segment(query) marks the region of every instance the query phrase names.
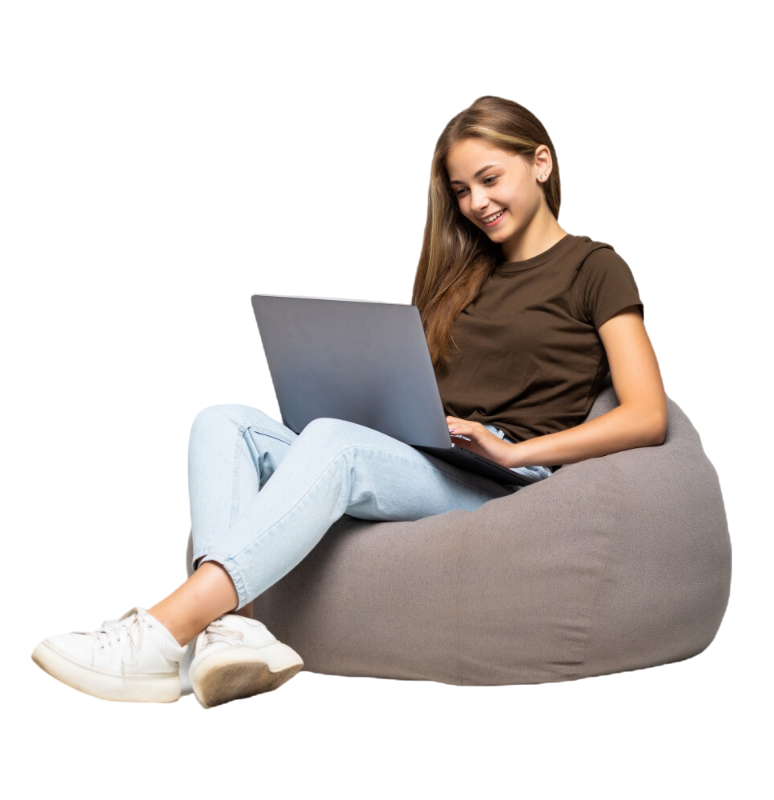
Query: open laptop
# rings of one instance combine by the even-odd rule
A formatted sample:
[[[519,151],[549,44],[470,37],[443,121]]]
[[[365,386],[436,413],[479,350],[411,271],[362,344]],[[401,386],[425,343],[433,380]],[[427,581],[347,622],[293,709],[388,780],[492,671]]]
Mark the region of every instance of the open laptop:
[[[529,485],[537,480],[512,471],[451,441],[418,307],[411,305],[319,298],[255,295],[251,299],[284,425],[299,434],[312,419],[324,417],[346,420],[377,430],[439,459],[504,484]]]

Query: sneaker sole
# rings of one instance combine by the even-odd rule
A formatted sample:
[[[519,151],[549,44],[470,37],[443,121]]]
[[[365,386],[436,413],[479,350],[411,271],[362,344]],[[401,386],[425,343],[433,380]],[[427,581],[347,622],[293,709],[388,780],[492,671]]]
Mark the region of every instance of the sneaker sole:
[[[279,641],[260,648],[235,646],[216,652],[191,667],[189,675],[194,694],[203,707],[207,708],[274,690],[295,676],[304,666],[302,659],[294,650]]]
[[[90,668],[71,660],[45,642],[41,642],[32,653],[32,660],[43,670],[61,682],[79,691],[101,699],[122,702],[151,702],[164,703],[177,701],[181,695],[181,682],[179,673],[164,675],[150,674],[128,675],[115,675]]]

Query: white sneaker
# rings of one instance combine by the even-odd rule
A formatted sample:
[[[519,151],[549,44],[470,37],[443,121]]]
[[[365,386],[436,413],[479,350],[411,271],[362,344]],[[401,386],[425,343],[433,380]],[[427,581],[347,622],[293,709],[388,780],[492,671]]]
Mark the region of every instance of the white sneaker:
[[[234,700],[274,690],[287,681],[303,668],[303,661],[295,651],[275,638],[261,622],[235,614],[227,614],[211,623],[196,639],[193,659],[189,671],[192,688],[202,706],[208,708]]]
[[[99,630],[88,633],[75,632],[51,637],[41,642],[32,653],[32,658],[43,670],[64,683],[80,691],[106,700],[144,702],[170,702],[178,700],[182,692],[178,667],[186,652],[186,648],[179,645],[170,632],[144,609],[138,607],[131,610],[118,619],[104,622]]]

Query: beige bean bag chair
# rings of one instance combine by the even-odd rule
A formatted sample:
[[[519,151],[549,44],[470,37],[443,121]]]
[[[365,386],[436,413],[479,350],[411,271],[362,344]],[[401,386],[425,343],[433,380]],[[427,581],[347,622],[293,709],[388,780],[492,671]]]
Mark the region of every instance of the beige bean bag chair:
[[[670,399],[668,437],[662,446],[631,450],[562,467],[550,478],[503,498],[491,500],[473,512],[453,511],[411,522],[372,522],[345,516],[335,524],[308,557],[255,601],[255,617],[302,656],[307,670],[328,674],[436,681],[460,685],[526,684],[568,680],[653,666],[690,658],[707,648],[718,630],[728,602],[731,571],[731,550],[723,502],[716,472],[702,449],[699,436],[683,412]],[[609,379],[588,416],[593,418],[618,405]]]

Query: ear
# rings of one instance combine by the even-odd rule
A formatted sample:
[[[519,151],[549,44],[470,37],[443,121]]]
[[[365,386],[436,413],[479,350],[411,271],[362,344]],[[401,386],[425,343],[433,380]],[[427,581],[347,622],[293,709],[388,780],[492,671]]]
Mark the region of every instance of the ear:
[[[551,157],[551,152],[546,144],[540,144],[535,152],[535,156],[532,163],[536,179],[541,183],[545,183],[550,175],[554,165],[554,161]]]

